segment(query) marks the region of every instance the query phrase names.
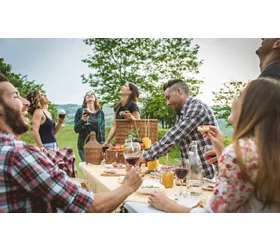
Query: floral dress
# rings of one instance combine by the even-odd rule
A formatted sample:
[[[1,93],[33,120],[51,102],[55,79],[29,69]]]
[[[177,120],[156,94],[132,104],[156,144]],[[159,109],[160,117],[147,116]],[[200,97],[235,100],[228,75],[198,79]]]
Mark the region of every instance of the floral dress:
[[[262,206],[260,202],[258,202],[254,196],[254,185],[250,182],[245,180],[237,161],[232,143],[224,151],[219,160],[219,167],[220,171],[217,184],[216,185],[213,194],[206,205],[203,212],[241,212],[256,212],[256,210],[260,211]],[[255,181],[257,173],[257,162],[258,158],[256,150],[256,146],[253,139],[249,138],[239,140],[243,161],[245,165],[245,171],[253,183]]]

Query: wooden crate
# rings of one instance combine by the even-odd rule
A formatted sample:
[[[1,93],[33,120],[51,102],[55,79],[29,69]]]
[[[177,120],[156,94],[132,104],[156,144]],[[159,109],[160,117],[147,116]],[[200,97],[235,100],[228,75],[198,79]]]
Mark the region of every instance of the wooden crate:
[[[130,120],[122,119],[118,119],[120,120],[116,120],[116,131],[115,135],[116,143],[119,144],[124,144],[129,132],[134,130],[139,127],[139,134],[140,138],[138,139],[141,139],[145,137],[145,127],[148,123],[149,125],[147,131],[149,135],[148,137],[150,138],[152,143],[157,142],[158,140],[158,120],[154,119],[146,120],[145,119],[132,121]]]

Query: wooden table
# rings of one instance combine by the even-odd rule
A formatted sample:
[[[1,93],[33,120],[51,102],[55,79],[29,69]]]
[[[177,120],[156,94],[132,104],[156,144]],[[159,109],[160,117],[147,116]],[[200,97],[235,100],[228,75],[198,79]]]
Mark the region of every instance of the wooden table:
[[[85,182],[88,188],[95,193],[111,191],[121,185],[118,181],[119,177],[109,176],[101,176],[102,172],[107,169],[104,165],[97,165],[87,164],[82,168],[84,175]],[[126,199],[124,206],[129,212],[158,212],[160,211],[150,207],[147,202],[149,195],[140,194],[135,192]],[[181,187],[174,185],[174,188],[167,188],[162,191],[168,196],[173,196],[179,193]],[[208,191],[203,191],[202,196],[201,196],[204,202],[208,200],[212,193]],[[121,173],[126,174],[125,169],[116,169],[117,173]],[[159,181],[158,179],[152,179],[149,175],[145,175],[144,179],[150,179],[154,180]]]

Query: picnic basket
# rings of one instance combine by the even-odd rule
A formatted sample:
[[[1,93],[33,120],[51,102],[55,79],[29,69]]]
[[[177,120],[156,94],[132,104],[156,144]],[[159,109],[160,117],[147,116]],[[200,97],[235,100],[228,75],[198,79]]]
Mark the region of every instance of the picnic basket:
[[[126,162],[123,154],[123,150],[117,150],[111,149],[107,149],[105,155],[105,162],[108,164],[110,164],[114,162],[118,163],[122,163],[125,164]]]
[[[130,132],[135,130],[138,129],[139,139],[141,139],[145,137],[149,137],[150,138],[152,143],[157,142],[158,140],[158,120],[156,119],[149,119],[133,120],[121,119],[117,119],[116,122],[116,130],[115,134],[116,144],[124,144],[127,137]]]

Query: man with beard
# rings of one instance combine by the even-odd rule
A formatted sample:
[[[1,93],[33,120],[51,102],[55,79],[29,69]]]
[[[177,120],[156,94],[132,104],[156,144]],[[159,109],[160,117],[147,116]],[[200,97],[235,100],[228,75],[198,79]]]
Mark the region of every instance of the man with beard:
[[[140,164],[145,162],[154,160],[166,154],[176,145],[180,145],[181,154],[182,158],[188,159],[188,150],[189,146],[192,141],[197,141],[198,145],[198,151],[202,165],[204,177],[209,178],[214,178],[214,171],[211,165],[207,163],[206,159],[204,157],[204,147],[211,143],[204,138],[201,133],[197,131],[198,126],[207,125],[218,126],[217,121],[211,109],[205,104],[199,100],[195,99],[189,95],[189,87],[184,81],[177,79],[173,80],[169,80],[163,87],[167,105],[176,111],[178,118],[176,123],[159,142],[154,143],[148,151],[140,158],[139,163]]]
[[[278,79],[280,79],[280,38],[262,38],[262,42],[260,47],[257,49],[256,53],[258,56],[260,60],[260,67],[261,73],[259,77],[270,77]]]
[[[65,212],[110,212],[114,210],[131,194],[139,188],[142,182],[140,175],[133,169],[126,175],[123,184],[113,191],[94,194],[90,191],[83,189],[71,181],[64,171],[60,170],[39,148],[25,143],[17,139],[19,135],[27,131],[29,127],[29,121],[25,116],[27,113],[29,102],[21,96],[15,87],[9,82],[7,78],[0,74],[0,212],[56,212],[58,207]]]

